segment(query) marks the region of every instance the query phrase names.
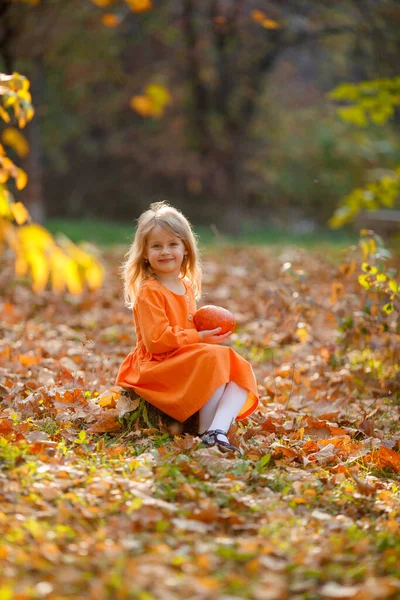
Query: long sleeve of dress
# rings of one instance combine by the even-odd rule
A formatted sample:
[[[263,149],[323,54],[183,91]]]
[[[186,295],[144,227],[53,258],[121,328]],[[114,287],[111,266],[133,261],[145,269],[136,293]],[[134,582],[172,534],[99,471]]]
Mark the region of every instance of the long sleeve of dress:
[[[165,353],[189,344],[198,343],[200,340],[197,330],[193,328],[185,329],[177,325],[171,325],[166,313],[165,304],[165,298],[161,292],[157,290],[147,288],[143,293],[139,293],[136,301],[135,310],[138,323],[144,344],[148,352],[155,354]]]

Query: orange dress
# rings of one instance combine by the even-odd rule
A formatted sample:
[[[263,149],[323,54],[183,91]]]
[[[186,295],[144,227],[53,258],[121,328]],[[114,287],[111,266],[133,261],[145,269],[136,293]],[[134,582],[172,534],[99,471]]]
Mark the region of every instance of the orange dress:
[[[196,302],[190,282],[185,279],[186,294],[180,295],[173,292],[152,277],[142,283],[134,305],[133,313],[137,340],[137,345],[124,360],[118,372],[116,383],[122,387],[134,389],[137,394],[156,407],[176,420],[183,422],[205,405],[216,389],[222,385],[232,381],[249,392],[247,399],[237,418],[244,419],[256,409],[258,404],[257,385],[251,365],[231,348],[227,346],[200,342],[198,333],[193,322],[193,316],[196,311]]]

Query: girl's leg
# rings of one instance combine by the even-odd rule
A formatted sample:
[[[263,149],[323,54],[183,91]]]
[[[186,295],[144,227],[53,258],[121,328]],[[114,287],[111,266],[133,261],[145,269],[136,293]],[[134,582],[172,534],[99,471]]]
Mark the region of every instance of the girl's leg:
[[[200,435],[209,429],[215,415],[218,405],[225,390],[226,386],[224,383],[223,385],[217,388],[211,397],[208,401],[199,411],[199,433]]]
[[[218,405],[213,420],[207,429],[212,430],[219,429],[228,432],[231,425],[243,406],[248,396],[248,391],[240,387],[234,382],[229,382],[226,386]],[[228,437],[218,434],[218,441],[228,441]]]

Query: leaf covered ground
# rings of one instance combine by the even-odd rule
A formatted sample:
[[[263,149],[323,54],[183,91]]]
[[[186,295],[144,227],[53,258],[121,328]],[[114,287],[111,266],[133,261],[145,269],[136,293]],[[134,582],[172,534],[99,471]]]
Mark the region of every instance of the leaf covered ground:
[[[365,600],[400,597],[400,523],[399,339],[383,335],[343,350],[338,335],[338,323],[360,311],[361,290],[353,271],[313,253],[297,249],[254,249],[220,247],[205,256],[204,302],[222,305],[233,311],[239,324],[231,344],[253,364],[260,390],[261,407],[249,420],[231,428],[231,440],[241,447],[240,457],[202,447],[199,438],[188,435],[173,436],[166,430],[129,428],[129,415],[114,383],[117,367],[135,343],[131,314],[123,306],[118,270],[125,249],[110,249],[103,257],[109,275],[102,291],[58,300],[50,291],[34,295],[27,285],[13,283],[8,264],[3,263],[0,308],[0,599],[181,599],[328,600],[338,598]]]

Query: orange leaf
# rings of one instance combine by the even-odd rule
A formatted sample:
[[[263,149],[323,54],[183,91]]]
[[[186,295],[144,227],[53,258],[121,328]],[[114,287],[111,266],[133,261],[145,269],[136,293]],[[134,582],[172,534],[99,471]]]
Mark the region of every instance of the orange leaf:
[[[289,458],[293,458],[298,456],[298,453],[294,450],[290,448],[280,445],[278,445],[274,447],[274,457],[277,453],[278,457],[280,453]]]
[[[88,434],[101,433],[113,432],[120,431],[122,427],[118,419],[118,415],[116,409],[110,409],[106,414],[102,415],[100,419],[86,430]]]
[[[97,402],[99,406],[103,407],[103,408],[108,406],[114,408],[115,408],[116,404],[116,399],[119,395],[117,393],[110,390],[107,390],[101,394],[97,399]]]
[[[253,10],[251,14],[251,18],[256,22],[262,22],[266,17],[265,13],[259,10]]]
[[[105,26],[110,28],[114,28],[118,26],[120,21],[119,20],[117,16],[111,13],[105,13],[102,17],[102,22]]]
[[[340,282],[332,282],[331,285],[330,304],[334,305],[343,296],[344,292],[344,287],[342,283]]]
[[[311,453],[318,452],[320,449],[317,443],[311,440],[308,440],[304,445],[302,449],[306,454],[309,453]]]
[[[37,364],[41,361],[41,356],[39,356],[19,354],[18,359],[22,365],[27,366],[31,366]]]
[[[152,8],[152,1],[150,0],[125,0],[133,12],[137,13],[150,11]]]
[[[382,468],[389,467],[397,472],[400,472],[400,453],[397,452],[385,447],[386,446],[381,446],[378,451],[372,454],[372,458],[375,463]]]
[[[155,113],[155,107],[153,102],[151,98],[147,96],[143,95],[137,95],[131,98],[130,104],[131,108],[137,112],[140,115],[144,117],[149,116],[153,116]]]
[[[0,419],[0,432],[3,433],[1,434],[10,432],[14,430],[13,424],[11,420],[12,419],[5,418],[7,419]]]
[[[349,263],[344,263],[339,266],[339,271],[348,278],[352,275],[355,270],[356,266],[356,261],[353,260]]]

